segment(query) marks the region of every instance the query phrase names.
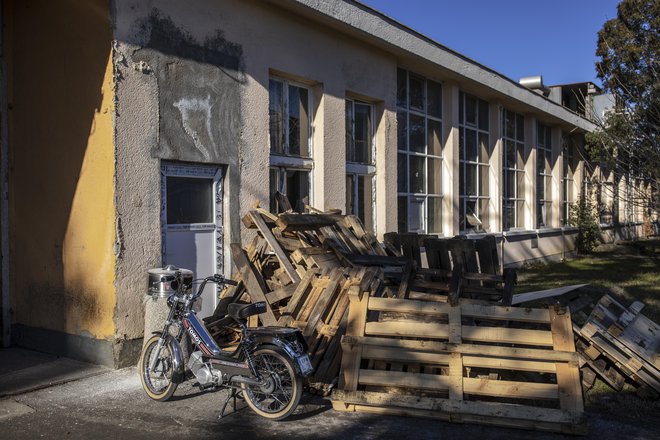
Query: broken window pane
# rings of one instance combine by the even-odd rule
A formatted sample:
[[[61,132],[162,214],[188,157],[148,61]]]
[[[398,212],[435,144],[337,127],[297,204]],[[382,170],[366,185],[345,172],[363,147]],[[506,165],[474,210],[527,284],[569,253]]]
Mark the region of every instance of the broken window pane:
[[[294,210],[301,213],[304,212],[304,205],[309,203],[309,171],[303,170],[286,170],[286,194]]]
[[[283,123],[284,117],[283,86],[282,82],[276,81],[271,79],[269,82],[269,121],[270,143],[270,149],[271,153],[280,154],[284,154],[284,128]]]

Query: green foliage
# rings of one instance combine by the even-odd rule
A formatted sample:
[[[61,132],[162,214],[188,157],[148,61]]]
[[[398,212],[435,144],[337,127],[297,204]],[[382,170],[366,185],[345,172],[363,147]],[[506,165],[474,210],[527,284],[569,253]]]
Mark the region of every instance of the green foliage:
[[[600,228],[595,208],[588,198],[580,198],[571,208],[569,215],[569,224],[578,228],[578,233],[576,241],[577,250],[579,254],[588,254],[594,251],[600,240]]]
[[[588,150],[592,159],[615,162],[619,171],[645,175],[656,181],[660,176],[660,0],[622,0],[617,9],[617,17],[606,22],[598,34],[596,71],[606,90],[615,96],[617,107],[616,112],[607,116],[601,123],[601,131],[589,134],[586,138]]]

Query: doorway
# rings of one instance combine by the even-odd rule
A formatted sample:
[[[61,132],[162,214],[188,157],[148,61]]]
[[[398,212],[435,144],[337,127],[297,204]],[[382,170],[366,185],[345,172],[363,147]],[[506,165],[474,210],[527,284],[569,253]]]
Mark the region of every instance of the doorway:
[[[161,169],[161,188],[162,258],[163,266],[172,264],[178,267],[193,270],[195,279],[207,277],[215,273],[223,273],[223,214],[222,210],[223,196],[223,171],[220,167],[186,164],[162,164]],[[208,284],[198,301],[198,307],[201,300],[201,309],[198,314],[203,318],[211,315],[217,304],[217,290],[214,284]]]

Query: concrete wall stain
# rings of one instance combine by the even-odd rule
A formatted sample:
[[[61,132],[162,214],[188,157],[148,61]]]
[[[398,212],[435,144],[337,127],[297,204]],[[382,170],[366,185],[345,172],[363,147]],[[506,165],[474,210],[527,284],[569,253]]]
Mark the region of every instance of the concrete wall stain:
[[[242,83],[242,50],[240,46],[226,40],[221,31],[216,31],[202,42],[198,42],[187,32],[176,26],[171,18],[162,16],[156,8],[149,16],[138,21],[136,26],[146,41],[144,46],[134,51],[131,57],[136,69],[143,73],[155,75],[158,83],[159,127],[159,143],[150,151],[153,157],[194,162],[227,163],[231,157],[237,155],[241,124],[241,107],[240,90]]]

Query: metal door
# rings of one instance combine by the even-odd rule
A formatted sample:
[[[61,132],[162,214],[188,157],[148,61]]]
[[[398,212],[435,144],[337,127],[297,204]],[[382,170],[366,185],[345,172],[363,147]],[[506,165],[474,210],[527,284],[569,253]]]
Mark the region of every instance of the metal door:
[[[163,265],[171,264],[192,270],[195,278],[202,278],[217,273],[223,273],[222,188],[222,168],[201,165],[163,164],[161,168],[162,184],[162,208],[161,212],[162,232],[162,251]],[[215,285],[209,284],[198,301],[201,305],[200,317],[211,316],[217,303],[217,298]]]

